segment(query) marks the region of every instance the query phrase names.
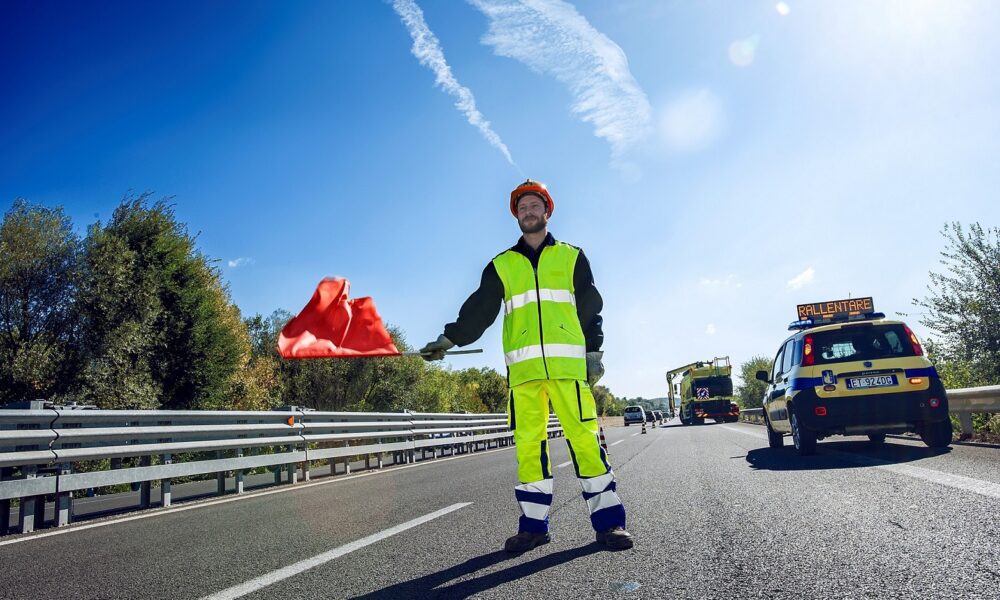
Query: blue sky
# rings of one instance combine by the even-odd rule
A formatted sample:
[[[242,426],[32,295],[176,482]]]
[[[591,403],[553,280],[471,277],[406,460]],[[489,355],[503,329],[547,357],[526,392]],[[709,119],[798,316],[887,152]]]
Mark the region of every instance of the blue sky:
[[[106,220],[129,189],[173,197],[177,214],[219,266],[244,314],[301,309],[322,276],[347,276],[356,296],[373,295],[385,320],[400,326],[414,346],[435,338],[476,284],[485,263],[518,238],[505,196],[525,175],[547,182],[558,204],[550,228],[556,237],[584,247],[605,300],[606,382],[617,395],[665,396],[664,371],[695,359],[728,354],[738,363],[753,354],[773,353],[799,303],[871,294],[888,314],[912,311],[911,298],[922,296],[943,244],[938,232],[945,220],[996,226],[1000,216],[1000,78],[996,77],[1000,4],[988,1],[808,2],[477,0],[390,2],[356,2],[2,3],[0,13],[0,205],[5,211],[16,197],[66,208],[82,233],[94,220]],[[503,366],[497,325],[477,345],[485,354],[452,358],[451,366]],[[423,63],[413,51],[414,5],[437,42],[423,44]]]

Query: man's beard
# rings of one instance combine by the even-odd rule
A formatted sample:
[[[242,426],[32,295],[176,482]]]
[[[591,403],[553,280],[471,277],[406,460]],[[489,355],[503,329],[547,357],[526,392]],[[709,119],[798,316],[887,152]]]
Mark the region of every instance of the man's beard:
[[[522,233],[529,234],[537,233],[543,230],[547,224],[547,219],[544,217],[537,217],[534,223],[528,225],[523,221],[519,219],[518,222]]]

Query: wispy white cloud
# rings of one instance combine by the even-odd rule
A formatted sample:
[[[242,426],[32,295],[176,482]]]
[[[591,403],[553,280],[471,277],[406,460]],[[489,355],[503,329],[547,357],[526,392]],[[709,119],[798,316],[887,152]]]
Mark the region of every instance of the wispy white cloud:
[[[741,288],[743,284],[734,274],[730,274],[723,278],[709,278],[703,277],[699,279],[699,285],[703,287],[711,289],[734,288]]]
[[[514,163],[508,148],[477,108],[473,94],[468,88],[460,84],[454,76],[446,60],[438,39],[426,24],[422,10],[413,0],[394,0],[393,7],[406,26],[414,42],[411,51],[421,64],[433,71],[436,77],[435,83],[447,93],[456,98],[455,106],[464,114],[470,124],[476,127],[488,142],[502,152],[510,164]]]
[[[717,329],[715,325],[711,323],[709,323],[706,328],[705,333],[708,335],[714,335],[717,331]]]
[[[759,45],[761,36],[756,34],[746,38],[733,41],[729,48],[729,57],[731,62],[735,65],[741,67],[745,67],[749,66],[754,62],[756,50]]]
[[[782,16],[788,16],[790,12],[790,8],[788,4],[784,2],[778,2],[775,6],[776,11]]]
[[[569,4],[561,0],[466,0],[486,15],[490,20],[488,33],[483,37],[483,43],[493,47],[495,54],[518,60],[534,70],[554,77],[568,88],[572,96],[572,112],[585,122],[592,124],[597,136],[611,144],[613,164],[629,166],[620,159],[630,147],[650,133],[651,109],[645,94],[631,74],[625,53],[616,43],[597,30]]]
[[[725,118],[722,103],[714,93],[707,89],[691,89],[678,95],[662,111],[660,119],[660,131],[666,145],[675,151],[695,151],[708,146],[720,136],[724,128]]]
[[[237,268],[254,264],[254,260],[249,257],[240,257],[228,261],[228,266],[231,268]]]
[[[814,268],[810,266],[801,273],[790,280],[786,282],[786,288],[790,290],[798,290],[811,283],[814,279],[815,273]]]

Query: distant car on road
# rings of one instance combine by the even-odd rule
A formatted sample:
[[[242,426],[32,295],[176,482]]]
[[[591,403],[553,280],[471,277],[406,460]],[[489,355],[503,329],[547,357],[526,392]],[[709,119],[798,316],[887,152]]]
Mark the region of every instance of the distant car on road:
[[[627,406],[624,411],[624,422],[625,426],[632,424],[640,424],[646,421],[646,413],[642,406],[636,405],[631,406]]]
[[[661,422],[665,419],[664,418],[662,411],[658,410],[654,410],[653,412],[654,414],[654,418],[657,423]]]
[[[946,393],[935,367],[926,356],[920,343],[908,326],[900,321],[886,319],[884,314],[875,312],[871,297],[798,306],[799,319],[788,328],[796,332],[779,346],[771,371],[757,371],[756,378],[769,384],[764,397],[763,410],[770,448],[782,447],[785,433],[791,434],[795,448],[801,456],[815,453],[817,441],[831,435],[867,435],[873,444],[882,444],[888,433],[916,432],[930,448],[945,448],[951,443],[952,433]]]
[[[651,410],[648,410],[645,412],[646,416],[646,421],[649,423],[655,423],[656,420],[655,411]]]

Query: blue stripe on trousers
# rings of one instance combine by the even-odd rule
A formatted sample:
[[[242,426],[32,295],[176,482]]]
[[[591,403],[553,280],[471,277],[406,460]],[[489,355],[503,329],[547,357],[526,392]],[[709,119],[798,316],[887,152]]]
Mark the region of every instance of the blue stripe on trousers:
[[[519,489],[515,489],[515,497],[518,502],[529,502],[537,504],[550,506],[552,501],[552,495],[540,492],[531,492]]]
[[[625,509],[620,503],[619,505],[603,508],[590,515],[592,525],[595,531],[601,532],[616,527],[625,527]]]
[[[607,491],[616,491],[616,481],[613,479],[605,489],[599,492],[590,493],[586,492],[582,492],[583,497],[586,501]]]
[[[552,476],[549,470],[548,447],[548,440],[542,440],[541,443],[541,453],[540,451],[541,468],[543,479],[551,479]]]
[[[519,519],[519,532],[544,533],[548,532],[549,528],[549,524],[548,515],[544,520],[532,519],[525,516],[521,515]]]

